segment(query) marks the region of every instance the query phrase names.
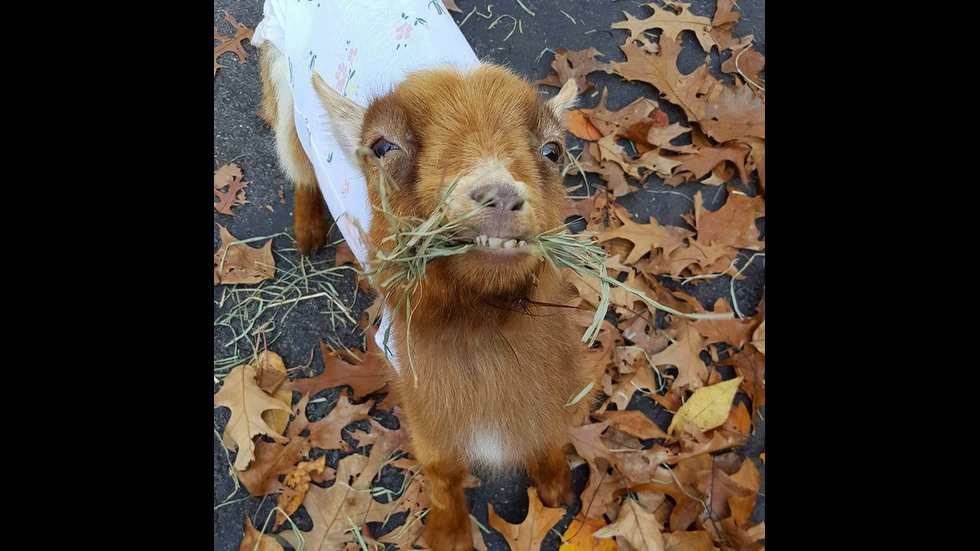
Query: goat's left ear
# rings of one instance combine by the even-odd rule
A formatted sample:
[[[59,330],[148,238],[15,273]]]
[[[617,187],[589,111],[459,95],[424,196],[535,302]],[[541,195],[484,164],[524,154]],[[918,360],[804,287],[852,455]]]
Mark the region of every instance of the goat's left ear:
[[[358,160],[355,152],[360,144],[365,109],[337,92],[324,82],[318,73],[314,72],[312,78],[312,84],[325,110],[334,136],[344,155],[354,166],[358,166]]]
[[[578,92],[576,83],[574,79],[568,79],[556,96],[548,100],[547,104],[559,121],[564,121],[564,112],[576,105]]]

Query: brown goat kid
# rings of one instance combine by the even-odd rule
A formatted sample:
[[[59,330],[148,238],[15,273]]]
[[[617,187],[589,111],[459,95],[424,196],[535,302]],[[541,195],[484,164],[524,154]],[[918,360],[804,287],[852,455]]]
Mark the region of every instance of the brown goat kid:
[[[582,362],[584,350],[574,310],[556,306],[570,304],[575,289],[526,245],[534,236],[561,225],[564,190],[558,161],[564,149],[563,111],[575,101],[573,81],[547,102],[531,86],[502,67],[483,64],[471,70],[429,69],[410,74],[393,92],[374,100],[366,110],[341,96],[314,75],[314,86],[326,109],[334,135],[347,157],[364,170],[372,204],[379,209],[379,171],[372,159],[357,159],[356,148],[369,146],[398,185],[389,190],[389,205],[398,217],[427,218],[458,176],[447,206],[450,218],[479,210],[467,220],[463,237],[477,244],[469,253],[431,261],[419,288],[394,318],[390,347],[402,369],[393,384],[411,429],[413,451],[430,483],[432,505],[426,517],[425,541],[434,549],[472,549],[471,526],[461,483],[471,466],[490,473],[526,467],[542,501],[552,507],[575,500],[563,449],[568,424],[587,415],[589,400],[565,407],[593,378]],[[314,180],[296,180],[313,174],[296,138],[290,109],[271,120],[278,132],[279,152],[287,173],[297,184],[295,226],[300,244],[320,245],[326,237],[309,235],[322,230],[322,202]],[[375,215],[368,235],[376,248],[391,230],[383,216]],[[269,70],[264,70],[265,106],[284,106]],[[404,315],[407,309],[412,311],[409,341]],[[408,342],[417,383],[409,367]],[[387,305],[394,311],[399,296]]]

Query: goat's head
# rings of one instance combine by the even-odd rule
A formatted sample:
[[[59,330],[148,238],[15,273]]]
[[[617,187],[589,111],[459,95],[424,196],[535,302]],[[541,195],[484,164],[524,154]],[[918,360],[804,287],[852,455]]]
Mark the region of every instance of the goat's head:
[[[476,244],[469,253],[440,260],[442,272],[454,282],[478,292],[501,294],[517,292],[528,283],[541,261],[524,244],[542,232],[558,227],[562,222],[563,189],[560,162],[565,149],[563,112],[575,102],[575,82],[569,81],[554,98],[545,101],[532,86],[500,66],[481,65],[470,71],[431,69],[410,74],[393,92],[376,99],[365,110],[335,92],[314,74],[314,84],[330,118],[332,128],[345,155],[364,170],[373,206],[380,207],[377,185],[381,176],[376,163],[369,159],[357,159],[354,151],[360,146],[369,147],[398,186],[388,192],[390,207],[397,216],[427,218],[445,196],[449,219],[465,218],[465,230],[457,236]],[[385,235],[372,228],[371,237],[377,243]]]

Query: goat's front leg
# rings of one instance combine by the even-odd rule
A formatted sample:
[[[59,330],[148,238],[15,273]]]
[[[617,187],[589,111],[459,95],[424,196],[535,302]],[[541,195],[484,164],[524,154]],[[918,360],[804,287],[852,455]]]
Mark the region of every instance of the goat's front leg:
[[[575,499],[570,470],[565,460],[565,455],[560,446],[552,446],[542,450],[526,462],[526,468],[530,477],[537,489],[538,495],[544,505],[551,507],[559,507],[563,504],[573,507]]]
[[[288,82],[288,62],[283,54],[269,43],[262,47],[261,75],[263,96],[261,114],[274,128],[276,136],[276,147],[281,167],[294,185],[294,235],[299,249],[306,256],[326,245],[328,230],[325,217],[325,203],[319,187],[313,166],[302,147],[295,125],[292,92]]]
[[[462,550],[469,551],[473,548],[472,539],[471,524],[462,485],[468,470],[468,462],[461,456],[454,456],[443,451],[416,432],[413,438],[413,446],[429,484],[431,503],[425,518],[426,527],[424,538],[429,547],[437,551],[455,551]]]

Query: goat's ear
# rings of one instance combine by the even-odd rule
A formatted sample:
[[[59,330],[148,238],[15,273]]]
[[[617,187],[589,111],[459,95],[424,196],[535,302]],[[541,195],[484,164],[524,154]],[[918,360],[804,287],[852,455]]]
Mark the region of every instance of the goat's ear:
[[[343,153],[352,163],[357,164],[355,150],[359,147],[364,117],[365,109],[340,94],[326,84],[315,70],[312,79],[313,86],[321,102],[325,109],[335,138]]]
[[[574,79],[568,79],[556,96],[547,101],[549,107],[558,119],[560,121],[564,120],[564,112],[576,105],[578,92],[576,83]]]

